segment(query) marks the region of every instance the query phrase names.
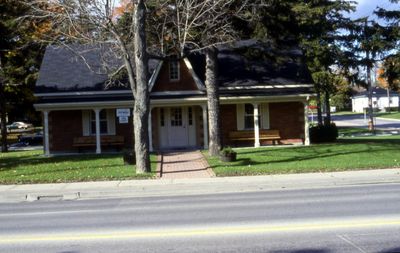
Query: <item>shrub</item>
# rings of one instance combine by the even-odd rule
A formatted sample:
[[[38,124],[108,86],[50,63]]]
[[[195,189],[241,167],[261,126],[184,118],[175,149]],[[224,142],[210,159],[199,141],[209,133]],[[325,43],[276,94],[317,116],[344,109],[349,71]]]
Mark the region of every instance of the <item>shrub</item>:
[[[336,141],[336,140],[338,136],[338,130],[335,124],[333,123],[329,123],[331,124],[324,125],[320,125],[314,126],[309,129],[310,133],[310,139],[311,143],[315,143],[332,142]]]

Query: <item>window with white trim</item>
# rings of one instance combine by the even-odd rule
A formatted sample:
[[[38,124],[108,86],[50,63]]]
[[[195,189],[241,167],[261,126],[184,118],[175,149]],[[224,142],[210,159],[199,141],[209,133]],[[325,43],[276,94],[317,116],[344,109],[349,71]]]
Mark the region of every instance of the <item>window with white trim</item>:
[[[244,111],[244,129],[248,129],[249,130],[254,129],[254,106],[251,104],[245,104]],[[259,113],[259,122],[261,122],[260,118],[261,118]]]
[[[179,81],[180,77],[180,70],[179,61],[177,60],[171,60],[169,63],[169,75],[170,81]]]
[[[107,111],[105,110],[101,110],[99,114],[100,128],[100,134],[107,134],[108,132],[107,113]],[[96,113],[93,111],[91,111],[90,122],[90,133],[91,135],[95,135],[96,133]]]
[[[104,109],[99,112],[100,133],[102,135],[115,135],[116,133],[115,109]],[[82,113],[82,128],[83,128],[82,132],[83,136],[97,135],[96,134],[96,115],[94,110],[83,110]]]
[[[254,106],[251,104],[237,104],[237,130],[253,130],[254,128]],[[270,128],[269,117],[269,104],[267,103],[262,103],[260,104],[259,105],[259,119],[260,129],[268,129]]]

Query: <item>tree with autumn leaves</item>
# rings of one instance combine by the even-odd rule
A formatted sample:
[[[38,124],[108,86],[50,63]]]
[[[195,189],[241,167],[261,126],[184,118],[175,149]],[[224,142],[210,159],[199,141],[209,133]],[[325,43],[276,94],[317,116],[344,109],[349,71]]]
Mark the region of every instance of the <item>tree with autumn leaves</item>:
[[[0,105],[1,127],[1,134],[2,152],[7,152],[7,139],[6,116],[10,109],[11,105],[26,107],[26,103],[32,106],[33,100],[33,90],[37,76],[42,56],[44,52],[45,46],[40,39],[43,34],[51,34],[48,28],[49,20],[45,18],[36,22],[32,22],[19,19],[30,11],[28,7],[18,0],[4,0],[0,2]]]

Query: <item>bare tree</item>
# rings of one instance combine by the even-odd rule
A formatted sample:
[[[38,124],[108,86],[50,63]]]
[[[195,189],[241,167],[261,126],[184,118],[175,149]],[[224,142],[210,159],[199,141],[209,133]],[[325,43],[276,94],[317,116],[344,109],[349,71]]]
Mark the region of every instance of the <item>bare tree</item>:
[[[237,41],[239,38],[237,31],[233,26],[234,19],[243,18],[246,9],[249,5],[247,1],[227,0],[176,0],[172,1],[164,0],[157,0],[155,6],[152,23],[154,28],[152,37],[158,39],[158,42],[153,45],[152,51],[164,54],[178,54],[182,57],[188,54],[199,51],[204,51],[206,58],[206,79],[205,83],[207,92],[208,108],[209,134],[209,154],[212,156],[218,155],[221,147],[219,104],[218,64],[218,51],[217,46],[223,44]]]
[[[99,48],[106,58],[112,58],[112,64],[103,64],[102,71],[106,71],[111,77],[117,75],[124,70],[126,71],[134,99],[134,116],[133,120],[134,128],[136,163],[136,173],[150,172],[148,124],[149,110],[148,73],[148,58],[146,50],[146,34],[145,30],[146,8],[144,0],[132,0],[131,5],[129,26],[123,26],[119,25],[119,20],[113,16],[113,11],[117,2],[116,0],[26,0],[25,4],[29,5],[32,11],[26,18],[47,18],[51,17],[53,30],[57,30],[58,37],[50,37],[46,39],[63,44],[73,50],[85,61],[84,54],[68,46],[72,43],[78,43],[82,45],[91,45],[86,48]]]

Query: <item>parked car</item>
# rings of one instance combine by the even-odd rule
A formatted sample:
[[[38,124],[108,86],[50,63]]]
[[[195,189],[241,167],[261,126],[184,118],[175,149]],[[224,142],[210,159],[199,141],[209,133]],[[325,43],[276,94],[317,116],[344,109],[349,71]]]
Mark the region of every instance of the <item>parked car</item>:
[[[13,122],[12,124],[8,125],[7,126],[8,131],[16,129],[27,129],[32,127],[32,124],[21,122]]]
[[[19,135],[18,138],[18,143],[20,143],[26,145],[42,145],[43,143],[43,133],[44,132],[40,131],[33,134],[27,134]]]

